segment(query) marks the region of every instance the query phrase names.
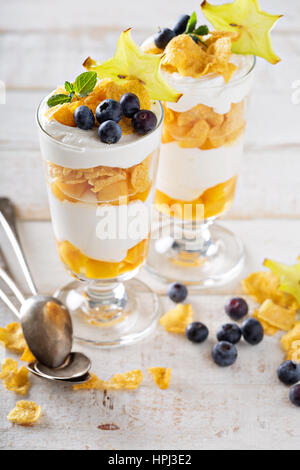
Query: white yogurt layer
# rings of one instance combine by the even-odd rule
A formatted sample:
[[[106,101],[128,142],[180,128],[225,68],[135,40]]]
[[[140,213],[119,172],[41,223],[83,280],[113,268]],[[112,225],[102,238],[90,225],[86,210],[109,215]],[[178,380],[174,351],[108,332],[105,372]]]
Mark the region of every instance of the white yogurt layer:
[[[38,114],[38,118],[40,126],[39,132],[42,157],[46,160],[67,168],[75,169],[88,168],[92,168],[100,165],[112,167],[127,168],[140,163],[150,154],[159,147],[161,134],[161,126],[159,125],[162,117],[162,108],[160,102],[153,102],[151,110],[156,114],[158,122],[157,128],[151,133],[145,136],[140,136],[135,133],[128,135],[124,135],[118,143],[110,145],[101,142],[97,134],[96,128],[87,131],[74,127],[66,126],[54,120],[50,120],[45,117],[45,113],[48,108],[47,101],[50,95],[43,100],[40,106]]]
[[[246,55],[239,55],[233,54],[231,60],[237,67],[229,83],[225,83],[224,78],[220,75],[207,75],[200,78],[184,77],[177,73],[171,74],[164,72],[164,74],[169,83],[183,95],[177,103],[168,103],[169,108],[177,112],[185,112],[192,108],[198,104],[202,104],[207,106],[213,108],[216,113],[221,114],[225,114],[230,111],[231,103],[239,103],[249,95],[252,86],[253,78],[252,70],[256,59],[252,56]]]
[[[129,249],[135,246],[147,237],[150,231],[150,220],[152,196],[151,194],[145,203],[136,200],[128,205],[117,206],[107,205],[98,206],[95,204],[72,203],[68,201],[61,201],[55,197],[49,188],[49,200],[54,232],[56,238],[58,242],[68,241],[88,257],[96,260],[108,262],[121,262],[126,256]]]
[[[228,180],[238,174],[240,170],[243,151],[243,137],[240,137],[235,143],[229,146],[223,146],[215,149],[205,150],[180,148],[176,142],[162,145],[161,149],[157,188],[174,200],[191,201],[201,196],[204,191]]]

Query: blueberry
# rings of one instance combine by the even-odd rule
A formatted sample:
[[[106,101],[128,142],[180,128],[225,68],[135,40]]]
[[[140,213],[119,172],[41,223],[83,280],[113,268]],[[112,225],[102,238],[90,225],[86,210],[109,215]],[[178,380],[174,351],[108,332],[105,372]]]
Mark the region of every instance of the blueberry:
[[[120,103],[116,101],[111,99],[107,99],[99,104],[96,109],[96,116],[97,120],[100,124],[106,121],[110,120],[114,121],[118,123],[121,120],[122,116],[122,108]]]
[[[120,102],[122,109],[123,113],[126,117],[131,118],[140,110],[140,101],[138,97],[135,94],[131,93],[125,93],[121,98]]]
[[[121,138],[122,136],[122,131],[120,126],[116,122],[112,120],[108,120],[100,125],[98,129],[98,135],[101,141],[108,144],[114,144],[118,142]]]
[[[178,20],[176,24],[173,29],[175,35],[179,35],[184,33],[186,30],[187,25],[190,18],[190,16],[188,15],[181,15],[178,19]]]
[[[212,357],[215,363],[221,367],[227,367],[232,365],[236,360],[238,356],[238,353],[236,347],[232,344],[228,342],[224,341],[221,341],[214,346],[212,352]]]
[[[85,106],[82,105],[75,109],[74,114],[74,119],[76,124],[78,128],[85,130],[88,130],[93,128],[95,123],[95,120],[94,115],[92,111],[89,107]]]
[[[296,384],[298,385],[294,385],[290,390],[289,397],[291,402],[296,406],[300,407],[300,384]]]
[[[217,333],[217,337],[218,341],[226,341],[233,344],[237,344],[240,340],[242,335],[242,332],[239,326],[235,324],[231,324],[229,323],[221,326]]]
[[[180,283],[174,283],[170,285],[169,286],[167,292],[168,295],[171,300],[176,303],[180,303],[185,301],[188,295],[188,291],[186,286]]]
[[[225,309],[226,313],[230,316],[229,317],[235,321],[238,321],[248,314],[248,305],[247,303],[244,299],[240,298],[233,298],[226,304]]]
[[[258,344],[263,340],[264,336],[264,332],[263,328],[261,324],[257,319],[253,318],[247,318],[243,323],[241,327],[243,337],[244,337],[245,341],[252,345],[256,345]]]
[[[189,324],[186,329],[186,335],[188,339],[192,342],[197,343],[203,343],[208,338],[209,332],[208,328],[202,323],[200,322],[194,322],[190,324]]]
[[[157,119],[155,114],[151,111],[147,110],[141,110],[135,114],[132,120],[132,123],[134,128],[136,132],[142,135],[144,135],[152,131],[156,128],[157,123]]]
[[[279,380],[286,385],[293,385],[300,381],[300,364],[296,363],[292,361],[287,361],[283,363],[278,367],[277,373]]]
[[[154,40],[155,45],[160,49],[165,49],[165,48],[168,44],[176,35],[174,31],[168,28],[165,28],[161,30],[155,35]]]

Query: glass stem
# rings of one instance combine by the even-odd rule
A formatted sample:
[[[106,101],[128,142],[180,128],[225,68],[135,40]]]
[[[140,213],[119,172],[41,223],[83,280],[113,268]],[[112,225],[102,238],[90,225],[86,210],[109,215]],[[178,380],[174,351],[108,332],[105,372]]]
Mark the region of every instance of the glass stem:
[[[109,282],[91,281],[85,288],[86,300],[88,313],[98,321],[108,322],[120,317],[127,303],[127,296],[125,287],[122,282]]]

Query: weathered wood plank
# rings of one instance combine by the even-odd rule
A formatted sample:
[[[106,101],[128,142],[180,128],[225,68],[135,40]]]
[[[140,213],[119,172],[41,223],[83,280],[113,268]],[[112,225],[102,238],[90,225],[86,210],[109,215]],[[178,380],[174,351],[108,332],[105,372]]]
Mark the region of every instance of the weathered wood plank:
[[[187,11],[199,10],[199,0],[191,0],[186,8],[180,0],[172,0],[172,12],[168,3],[155,0],[148,4],[137,0],[131,0],[125,4],[120,0],[111,0],[109,5],[104,5],[97,0],[91,0],[83,6],[80,2],[69,0],[62,1],[57,0],[38,2],[34,0],[14,0],[4,3],[1,10],[0,29],[5,30],[42,30],[47,28],[58,30],[76,29],[85,26],[102,28],[108,25],[119,28],[135,25],[141,28],[147,28],[151,25],[171,26],[179,15]],[[284,29],[292,27],[298,29],[297,15],[300,11],[298,2],[294,0],[260,0],[261,6],[269,12],[276,14],[283,13],[287,16],[277,27]],[[224,3],[224,0],[215,0],[213,4]]]

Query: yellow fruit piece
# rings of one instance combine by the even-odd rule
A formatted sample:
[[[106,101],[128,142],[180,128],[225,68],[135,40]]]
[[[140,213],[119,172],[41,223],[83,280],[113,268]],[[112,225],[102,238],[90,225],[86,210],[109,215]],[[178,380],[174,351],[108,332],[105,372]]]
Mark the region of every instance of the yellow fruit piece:
[[[286,352],[290,350],[291,348],[292,343],[296,341],[300,341],[300,322],[297,322],[293,329],[291,330],[281,338],[281,343],[283,348]]]
[[[34,355],[31,352],[28,346],[26,346],[26,348],[23,353],[21,357],[20,356],[20,360],[24,362],[28,362],[28,363],[36,361],[36,359]]]
[[[178,304],[175,308],[171,310],[161,317],[160,321],[160,325],[164,327],[166,331],[173,333],[184,334],[187,326],[193,321],[194,313],[191,304]]]
[[[143,379],[143,373],[139,370],[134,370],[126,373],[120,374],[115,374],[109,381],[104,381],[98,378],[95,374],[91,374],[91,380],[86,383],[73,386],[73,390],[91,389],[100,390],[133,390],[137,389],[140,385]]]
[[[156,368],[149,368],[147,369],[152,376],[155,382],[160,389],[165,390],[169,388],[169,384],[170,382],[172,369],[170,368],[154,367]]]
[[[40,418],[42,410],[40,406],[33,402],[32,402],[22,400],[17,402],[15,408],[11,411],[7,417],[8,421],[19,425],[28,426],[33,424]]]
[[[276,262],[269,259],[264,260],[264,266],[270,269],[273,274],[278,278],[279,282],[279,289],[284,292],[292,295],[300,306],[300,263],[296,264],[292,266],[281,263]]]
[[[253,313],[253,317],[260,321],[261,324],[264,330],[264,333],[267,335],[272,336],[276,334],[279,331],[278,328],[276,328],[272,326],[260,318],[259,317],[259,312],[256,308]]]
[[[202,11],[209,22],[219,31],[231,31],[239,34],[238,38],[232,43],[232,52],[239,54],[251,54],[262,57],[271,63],[276,64],[280,59],[276,54],[273,47],[270,33],[276,22],[280,19],[282,15],[272,15],[261,10],[258,0],[236,0],[232,3],[228,3],[221,5],[212,5],[204,0],[201,5]]]
[[[295,340],[297,341],[293,341],[287,355],[287,360],[292,360],[292,361],[300,363],[300,340]]]
[[[172,102],[177,102],[182,95],[173,89],[163,77],[160,70],[161,55],[149,54],[143,52],[140,48],[133,40],[131,36],[131,28],[122,33],[119,39],[114,57],[103,63],[98,63],[90,58],[86,59],[83,65],[88,70],[96,72],[99,78],[110,78],[115,82],[119,83],[124,80],[133,78],[139,80],[145,87],[151,99]]]
[[[7,358],[2,364],[0,375],[0,379],[2,379],[4,386],[9,390],[24,396],[26,395],[30,387],[30,383],[28,377],[29,372],[23,365],[18,371],[18,365],[17,361],[9,358]]]
[[[18,354],[22,354],[26,348],[26,343],[20,323],[14,322],[9,324],[4,328],[0,328],[0,342],[3,342],[6,348]]]
[[[295,310],[286,309],[275,304],[270,299],[266,299],[260,307],[257,313],[258,319],[264,321],[270,325],[280,330],[287,331],[291,330],[294,327],[296,320]]]
[[[246,293],[259,303],[263,303],[265,300],[270,299],[276,304],[284,308],[291,309],[297,309],[298,305],[297,301],[289,294],[284,293],[279,290],[279,281],[277,277],[270,272],[263,271],[261,272],[253,273],[249,275],[246,279],[242,281],[242,285]]]

